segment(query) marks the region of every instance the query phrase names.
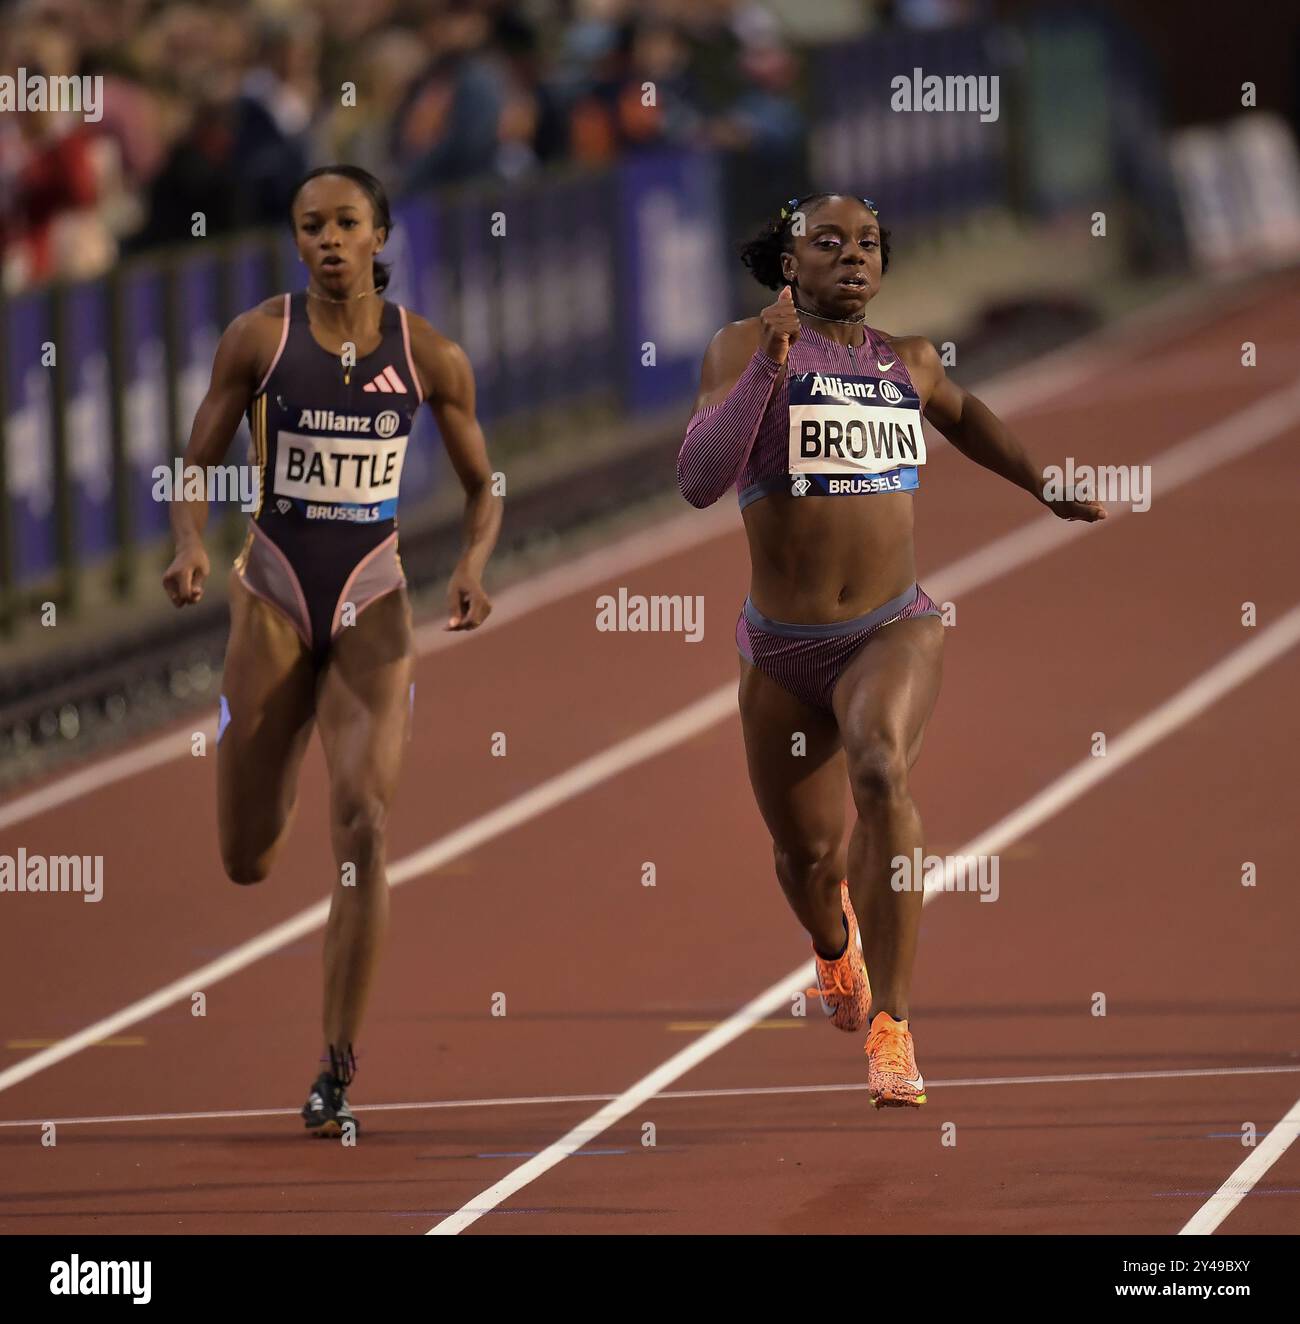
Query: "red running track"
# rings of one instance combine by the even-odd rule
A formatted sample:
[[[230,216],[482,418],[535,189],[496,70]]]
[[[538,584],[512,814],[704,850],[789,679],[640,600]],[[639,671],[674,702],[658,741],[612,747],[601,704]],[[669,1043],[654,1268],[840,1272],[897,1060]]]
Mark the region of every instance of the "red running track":
[[[1242,1125],[1267,1136],[1300,1095],[1300,1008],[1292,952],[1300,905],[1293,888],[1294,649],[1288,649],[1000,851],[999,900],[944,894],[926,909],[912,1020],[931,1102],[920,1113],[872,1113],[857,1039],[779,1009],[637,1105],[583,1148],[501,1199],[482,1194],[807,959],[806,940],[784,907],[746,779],[734,701],[733,623],[747,580],[739,518],[687,515],[663,529],[669,549],[420,658],[414,739],[391,829],[390,855],[402,877],[354,1097],[366,1130],[356,1148],[306,1141],[295,1113],[317,1068],[319,928],[214,981],[189,975],[319,901],[331,881],[322,762],[315,746],[303,771],[299,817],[274,877],[256,889],[226,884],[217,859],[212,762],[188,757],[92,789],[0,832],[0,850],[104,855],[105,900],[5,895],[0,1232],[424,1232],[468,1205],[474,1232],[864,1232],[888,1215],[894,1232],[1176,1232],[1243,1161]],[[1043,551],[1004,549],[994,576],[961,559],[1039,518],[1023,495],[941,448],[916,507],[922,584],[956,604],[941,698],[914,782],[932,853],[954,852],[1089,756],[1094,732],[1115,738],[1296,607],[1300,536],[1293,510],[1300,395],[1282,396],[1264,428],[1242,411],[1293,384],[1299,281],[1291,276],[1231,308],[1150,331],[1130,349],[1070,356],[1037,403],[1008,413],[1038,458],[1139,465],[1217,423],[1193,474],[1135,513],[1090,530],[1051,528]],[[717,717],[665,735],[661,751],[615,771],[421,869],[401,861],[711,694]],[[703,595],[705,638],[597,632],[595,598],[618,590]],[[1226,1232],[1279,1232],[1300,1226],[1300,1145],[1286,1151],[1224,1220]],[[16,1082],[9,1070],[178,980],[168,1006]],[[1245,339],[1259,345],[1259,368],[1239,366]],[[1242,627],[1244,601],[1257,603],[1259,626]],[[1242,861],[1256,863],[1258,885],[1241,886]],[[206,1016],[191,1016],[190,992],[205,993]],[[507,757],[491,756],[493,732],[506,733]]]

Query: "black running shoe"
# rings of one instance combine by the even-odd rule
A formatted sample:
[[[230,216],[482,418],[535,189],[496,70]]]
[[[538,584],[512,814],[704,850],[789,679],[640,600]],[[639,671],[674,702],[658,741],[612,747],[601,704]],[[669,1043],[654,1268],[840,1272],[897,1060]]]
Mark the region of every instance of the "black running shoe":
[[[327,1072],[319,1076],[312,1087],[301,1114],[305,1122],[307,1131],[315,1137],[336,1138],[341,1136],[344,1124],[351,1123],[353,1127],[352,1136],[359,1137],[359,1125],[346,1099],[345,1088],[334,1076]]]

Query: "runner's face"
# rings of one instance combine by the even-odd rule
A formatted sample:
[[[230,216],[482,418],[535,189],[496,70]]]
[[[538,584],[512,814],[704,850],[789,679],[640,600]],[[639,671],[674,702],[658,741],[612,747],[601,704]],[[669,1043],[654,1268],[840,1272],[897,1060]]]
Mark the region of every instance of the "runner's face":
[[[373,287],[372,259],[382,248],[387,235],[382,228],[375,229],[372,204],[364,191],[350,180],[339,176],[326,175],[310,180],[299,193],[293,208],[295,236],[299,253],[308,268],[315,287],[334,297],[342,297]]]
[[[835,318],[858,317],[879,288],[882,274],[881,233],[877,218],[858,198],[835,196],[809,205],[804,214],[804,235],[793,237],[793,250],[782,257],[786,278],[796,282],[802,305]]]

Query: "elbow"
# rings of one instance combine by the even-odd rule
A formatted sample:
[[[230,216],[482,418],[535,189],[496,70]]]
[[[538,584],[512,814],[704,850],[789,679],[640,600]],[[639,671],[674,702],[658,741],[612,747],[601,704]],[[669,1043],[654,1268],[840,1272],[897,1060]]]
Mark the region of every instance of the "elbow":
[[[716,501],[721,494],[706,486],[699,476],[688,473],[679,464],[677,476],[679,490],[686,501],[698,509],[705,509]]]

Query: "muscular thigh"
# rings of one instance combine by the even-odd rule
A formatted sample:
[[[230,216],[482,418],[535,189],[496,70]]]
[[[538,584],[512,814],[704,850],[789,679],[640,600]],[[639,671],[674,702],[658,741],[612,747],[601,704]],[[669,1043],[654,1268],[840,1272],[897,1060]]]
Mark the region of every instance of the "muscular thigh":
[[[834,721],[818,710],[807,705],[742,658],[739,700],[750,779],[758,806],[776,846],[788,852],[813,857],[839,848],[844,836],[846,774],[844,755]]]
[[[237,833],[261,847],[275,837],[293,799],[298,771],[310,736],[313,718],[315,679],[309,655],[292,625],[275,609],[249,592],[233,572],[230,585],[231,627],[220,690],[230,716],[217,745],[219,820],[223,834]]]
[[[909,767],[918,758],[925,727],[936,703],[942,674],[943,624],[937,616],[923,616],[894,622],[879,629],[853,658],[835,686],[832,701],[840,732],[850,757],[865,747],[883,747],[902,751]]]
[[[410,608],[404,589],[389,592],[358,615],[356,624],[339,631],[318,687],[317,715],[331,782],[331,798],[336,814],[344,800],[360,795],[376,800],[385,807],[392,802],[403,758],[410,713],[410,688],[414,667]]]

